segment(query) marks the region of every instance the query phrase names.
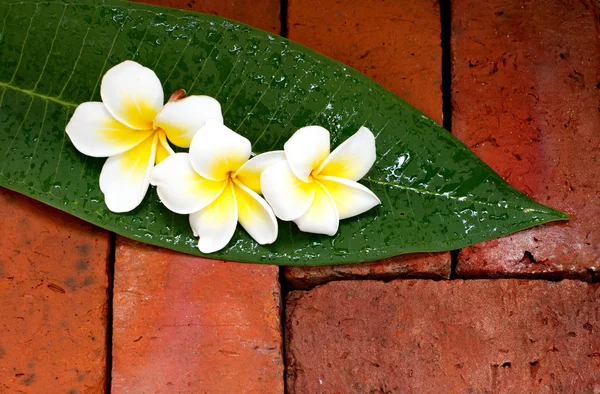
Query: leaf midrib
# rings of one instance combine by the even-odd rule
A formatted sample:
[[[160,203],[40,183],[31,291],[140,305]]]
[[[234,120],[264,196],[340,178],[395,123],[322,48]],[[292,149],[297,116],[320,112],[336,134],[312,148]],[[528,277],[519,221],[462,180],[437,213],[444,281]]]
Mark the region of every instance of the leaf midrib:
[[[473,199],[465,197],[456,197],[447,193],[438,193],[433,191],[381,180],[369,178],[362,178],[366,181],[386,186],[398,188],[416,193],[445,198],[460,202],[469,202],[495,208],[503,208],[497,204]],[[4,82],[0,82],[0,87],[9,89],[36,98],[56,103],[66,107],[77,107],[78,104],[63,100],[57,97],[50,96],[31,90],[23,89],[9,83]],[[508,210],[534,212],[542,214],[547,214],[548,212],[532,208],[525,208],[506,205],[503,207]]]
[[[547,211],[526,207],[518,207],[505,204],[501,205],[474,199],[470,199],[466,197],[457,197],[447,193],[437,193],[437,192],[425,189],[420,189],[415,187],[403,185],[391,182],[374,179],[366,177],[362,180],[382,185],[393,187],[417,193],[429,195],[437,197],[441,197],[460,202],[470,202],[496,208],[503,208],[516,211],[520,211],[533,212],[543,214],[548,214]]]
[[[52,102],[68,107],[77,107],[78,104],[63,100],[57,97],[50,96],[31,90],[24,89],[6,82],[0,82],[0,87],[7,89],[10,89],[17,92],[25,94],[34,98],[38,98],[43,100]]]

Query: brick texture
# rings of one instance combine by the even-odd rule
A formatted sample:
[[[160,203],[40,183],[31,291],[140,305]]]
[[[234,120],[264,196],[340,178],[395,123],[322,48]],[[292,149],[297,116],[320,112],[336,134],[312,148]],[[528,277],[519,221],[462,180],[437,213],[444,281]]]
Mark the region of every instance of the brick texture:
[[[452,0],[453,104],[453,133],[512,185],[538,201],[569,213],[571,220],[567,223],[550,224],[464,249],[459,255],[458,272],[463,277],[495,277],[504,276],[527,277],[566,277],[590,279],[590,274],[600,269],[600,184],[598,176],[600,165],[600,30],[594,0],[506,1],[480,1]]]
[[[383,86],[400,96],[438,122],[442,121],[441,71],[441,27],[438,1],[423,0],[388,1],[334,0],[330,1],[312,0],[288,0],[288,34],[289,38],[352,67],[372,78]]]
[[[281,358],[280,299],[277,267],[225,262],[184,255],[118,238],[116,253],[114,296],[112,393],[283,393],[283,363]]]
[[[108,233],[71,216],[16,193],[0,188],[0,291],[0,393],[103,393],[105,388],[107,305],[107,266],[110,242]]]
[[[440,123],[442,119],[440,18],[438,1],[409,0],[401,2],[345,0],[326,1],[314,0],[289,0],[288,17],[288,34],[289,38],[357,69],[409,102]],[[305,289],[332,280],[359,278],[377,278],[386,279],[404,277],[448,278],[451,264],[449,253],[400,256],[373,263],[358,265],[327,267],[292,267],[284,269],[284,276],[292,288]]]
[[[320,393],[593,393],[600,392],[600,285],[576,281],[555,282],[499,279],[461,281],[400,280],[387,283],[372,281],[332,282],[308,292],[294,291],[288,296],[286,329],[287,385],[289,394]]]

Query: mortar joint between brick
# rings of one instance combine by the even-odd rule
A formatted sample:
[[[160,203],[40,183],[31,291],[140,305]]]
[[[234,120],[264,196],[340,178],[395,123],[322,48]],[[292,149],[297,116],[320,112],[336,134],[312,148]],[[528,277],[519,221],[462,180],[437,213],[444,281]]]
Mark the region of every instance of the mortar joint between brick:
[[[280,5],[280,35],[287,38],[288,36],[288,0],[281,0]]]
[[[105,394],[110,394],[112,386],[112,358],[113,354],[112,350],[113,316],[114,277],[116,256],[116,233],[110,233],[109,250],[106,269],[107,277],[107,291],[106,332],[106,340],[105,389]]]
[[[442,105],[443,127],[452,133],[452,59],[451,36],[451,23],[452,19],[451,10],[451,0],[439,0],[441,33],[442,65],[442,84],[441,88],[442,92]]]

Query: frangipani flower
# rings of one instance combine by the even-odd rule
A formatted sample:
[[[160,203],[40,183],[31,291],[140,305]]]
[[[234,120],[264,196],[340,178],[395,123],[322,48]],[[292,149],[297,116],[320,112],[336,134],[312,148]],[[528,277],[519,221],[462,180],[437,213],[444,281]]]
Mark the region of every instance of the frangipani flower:
[[[261,187],[266,200],[271,206],[276,216],[283,220],[295,222],[301,231],[320,234],[333,235],[337,232],[340,220],[360,214],[379,204],[379,198],[366,187],[356,182],[368,172],[376,159],[375,139],[371,131],[363,126],[352,136],[330,153],[330,132],[321,126],[308,126],[298,130],[284,145],[286,159],[273,164],[261,174]]]
[[[226,127],[220,121],[208,120],[204,126],[198,131],[191,144],[190,153],[177,153],[167,158],[155,167],[151,175],[151,183],[156,186],[159,197],[165,206],[175,213],[188,214],[194,236],[199,236],[198,246],[201,252],[210,253],[220,250],[228,244],[234,234],[238,221],[249,234],[260,244],[270,244],[276,240],[278,232],[277,220],[271,208],[260,195],[260,176],[264,168],[284,159],[285,155],[282,151],[265,153],[249,159],[251,155],[251,146],[250,141]]]
[[[174,153],[168,143],[167,138],[174,144],[184,148],[189,147],[195,133],[209,119],[223,123],[220,104],[213,98],[206,96],[192,96],[164,104],[164,93],[159,79],[153,71],[133,61],[126,61],[111,68],[103,77],[100,91],[103,102],[85,102],[78,106],[66,127],[66,131],[72,142],[80,152],[93,157],[109,157],[102,169],[100,177],[100,189],[104,193],[106,206],[113,212],[127,212],[137,207],[143,199],[149,186],[150,173],[154,165]]]

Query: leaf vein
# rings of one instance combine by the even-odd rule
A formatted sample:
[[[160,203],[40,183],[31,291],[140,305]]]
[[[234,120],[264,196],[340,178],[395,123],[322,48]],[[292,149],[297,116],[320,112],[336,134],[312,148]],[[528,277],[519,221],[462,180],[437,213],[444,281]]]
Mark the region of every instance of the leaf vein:
[[[271,87],[273,83],[273,82],[281,70],[281,65],[282,67],[283,63],[282,61],[281,63],[276,71],[273,75],[269,84],[264,90],[263,92],[255,104],[252,108],[247,114],[246,116],[238,126],[235,131],[236,132],[238,131],[245,122],[254,112],[254,111]],[[256,144],[264,134],[264,131],[263,133],[256,141],[255,139],[255,144]]]
[[[12,147],[21,130],[29,115],[34,99],[35,98],[31,97],[29,105],[24,117],[20,124],[20,125],[12,139],[10,144],[1,157],[6,158]],[[6,160],[3,164],[2,168],[0,168],[0,174],[3,174],[4,169],[7,163],[7,161]]]
[[[185,46],[177,60],[168,76],[167,77],[164,82],[163,85],[166,85],[168,81],[177,67],[183,56],[185,52],[189,46],[193,38],[193,36],[190,36]]]
[[[264,134],[268,128],[271,124],[273,119],[279,114],[279,112],[283,107],[284,103],[287,103],[287,100],[291,93],[296,91],[295,89],[300,85],[300,81],[305,77],[310,74],[310,73],[314,67],[314,63],[308,72],[304,73],[293,86],[289,89],[287,93],[280,103],[274,114],[270,117],[269,121],[258,138],[259,140]],[[276,140],[269,150],[272,150],[276,146],[280,139],[282,135],[280,132]],[[309,97],[310,93],[304,96],[304,98],[298,107],[298,108],[302,106],[308,97]],[[297,108],[292,117],[297,113],[298,109]]]
[[[232,75],[235,68],[238,64],[240,59],[243,52],[241,49],[236,57],[236,60],[230,71],[222,84],[216,94],[213,96],[217,99],[222,90],[229,80],[230,76]],[[236,96],[237,98],[237,93]]]
[[[483,201],[475,199],[470,199],[466,197],[458,197],[451,194],[451,192],[440,193],[433,191],[399,184],[387,181],[386,181],[364,177],[363,180],[372,182],[377,184],[396,188],[413,192],[418,194],[422,194],[445,198],[458,201],[459,202],[468,202],[493,207],[498,207],[498,204],[491,203],[488,201]],[[507,204],[502,204],[506,208],[511,210],[522,211],[527,210],[528,212],[547,213],[544,211],[538,210],[531,208],[524,208],[516,206],[512,206]]]
[[[54,102],[63,106],[70,107],[76,107],[79,105],[68,101],[62,100],[56,97],[50,96],[29,90],[20,88],[9,83],[0,82],[0,86],[6,89],[10,89],[20,93],[28,95],[33,98],[37,98],[48,101]]]
[[[3,20],[3,27],[1,32],[0,33],[0,38],[2,37],[5,31],[6,25],[6,20],[7,20],[11,10],[12,4],[9,4],[7,12],[5,15],[5,17]]]
[[[9,83],[15,82],[14,81],[14,80],[20,67],[25,49],[25,48],[30,31],[33,24],[33,20],[37,14],[39,7],[38,3],[37,5],[36,3],[36,9],[33,15],[30,20],[28,28],[26,32],[25,36],[21,50],[18,62],[16,66],[13,74],[11,79]]]
[[[52,51],[57,38],[61,23],[62,23],[67,8],[66,4],[63,9],[63,11],[57,25],[51,44],[49,51],[46,57],[45,61],[38,78],[32,90],[32,91],[36,91],[37,88],[39,84],[42,79],[47,66],[49,60],[52,54]]]
[[[89,99],[91,101],[95,95],[96,91],[97,90],[101,80],[105,73],[105,70],[110,57],[112,55],[112,51],[113,51],[118,37],[125,24],[125,22],[123,22],[123,23],[117,31],[114,38],[113,39],[111,46],[107,55],[104,63],[98,78],[93,91]]]
[[[61,161],[62,160],[62,156],[65,148],[66,132],[63,132],[62,135],[61,147],[59,151],[57,162],[52,178],[49,184],[50,185],[48,191],[50,193],[52,189],[52,185],[54,182],[58,173],[58,169]],[[63,130],[65,130],[67,125],[70,118],[70,113],[71,109],[69,108],[66,112],[65,121],[64,125]]]
[[[88,27],[85,35],[84,36],[77,58],[75,60],[74,65],[70,74],[59,94],[58,97],[60,99],[64,93],[73,76],[78,64],[82,54],[90,29],[90,27]]]
[[[218,42],[212,47],[210,52],[208,54],[200,70],[187,91],[191,94],[193,88],[208,62],[212,55],[215,49],[222,41],[225,37],[228,32],[229,28],[229,25],[222,34]]]
[[[140,41],[136,50],[133,55],[131,60],[135,60],[141,48],[142,44],[143,44],[147,34],[150,29],[151,28],[147,27]]]
[[[36,155],[37,150],[39,145],[41,135],[43,131],[46,120],[48,107],[48,101],[45,101],[45,105],[44,112],[42,119],[42,123],[40,127],[40,129],[33,152],[31,156],[27,170],[23,178],[27,177],[31,169],[31,166]]]

